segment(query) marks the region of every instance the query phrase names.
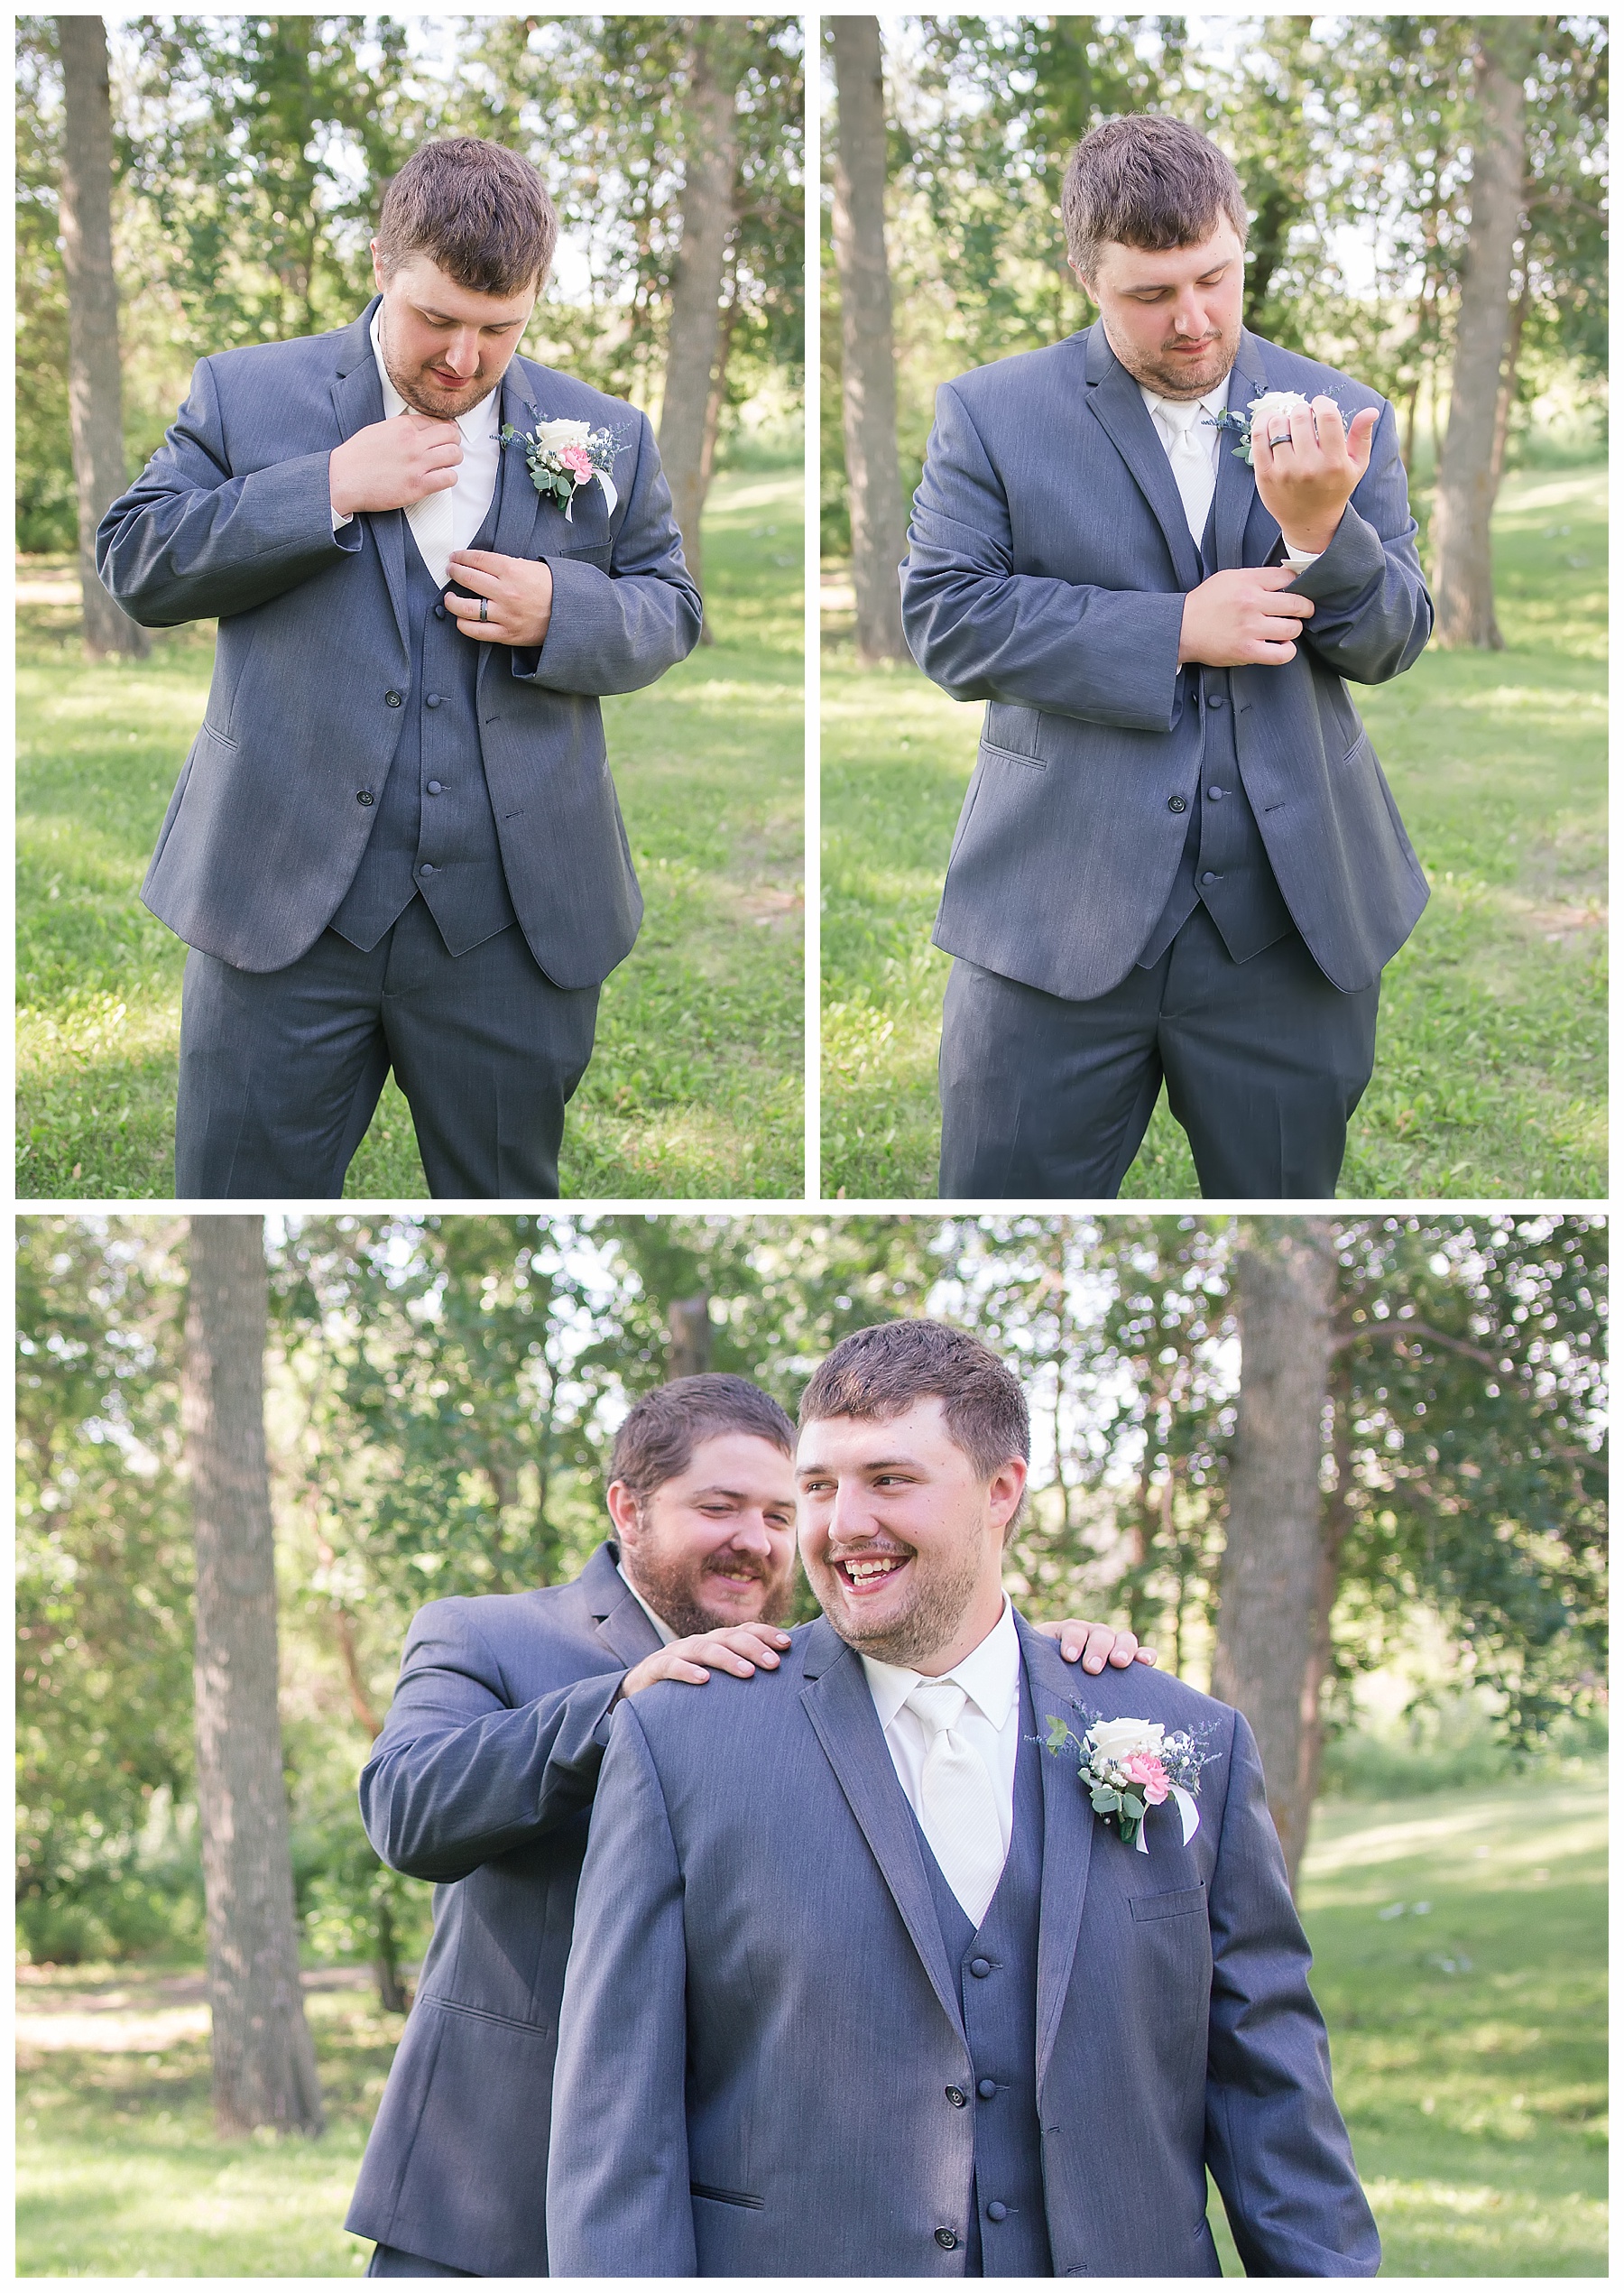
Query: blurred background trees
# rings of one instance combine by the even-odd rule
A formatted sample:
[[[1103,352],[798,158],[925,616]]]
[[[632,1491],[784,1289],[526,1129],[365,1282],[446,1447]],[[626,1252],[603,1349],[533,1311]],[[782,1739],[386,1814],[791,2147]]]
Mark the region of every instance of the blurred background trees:
[[[1070,16],[1066,17],[886,17],[881,26],[889,134],[886,230],[898,325],[899,433],[904,499],[917,485],[937,383],[969,367],[1059,340],[1095,315],[1066,267],[1058,193],[1071,148],[1102,117],[1137,108],[1174,112],[1213,135],[1235,161],[1252,212],[1243,321],[1270,339],[1341,365],[1393,399],[1423,513],[1450,421],[1464,421],[1444,475],[1443,531],[1445,642],[1494,643],[1488,551],[1473,539],[1509,459],[1555,450],[1592,451],[1604,393],[1606,30],[1601,18]],[[831,245],[826,264],[823,396],[824,551],[842,559],[851,552],[847,464],[842,444],[841,284]],[[826,88],[838,108],[831,31],[826,26]]]
[[[1454,1761],[1531,1758],[1588,1741],[1603,1702],[1602,1225],[1588,1218],[1445,1216],[1238,1222],[1120,1215],[1106,1218],[332,1216],[270,1222],[266,1416],[281,1640],[281,1715],[297,1908],[307,1957],[371,1963],[384,2002],[398,2008],[426,1930],[427,1891],[382,1870],[359,1828],[354,1781],[388,1703],[408,1617],[427,1597],[553,1583],[576,1573],[603,1535],[602,1478],[614,1427],[632,1397],[696,1360],[754,1377],[792,1409],[816,1360],[850,1327],[927,1308],[966,1321],[1018,1364],[1034,1404],[1034,1498],[1010,1557],[1010,1589],[1034,1614],[1104,1613],[1130,1622],[1203,1687],[1227,1635],[1238,1668],[1245,1615],[1225,1608],[1237,1564],[1268,1557],[1252,1499],[1268,1450],[1238,1465],[1236,1432],[1285,1326],[1270,1306],[1269,1256],[1315,1226],[1324,1342],[1289,1432],[1309,1458],[1298,1542],[1304,1624],[1296,1650],[1260,1629],[1292,1682],[1300,1737],[1270,1781],[1283,1830],[1300,1829],[1325,1774],[1409,1740],[1442,1780]],[[192,1731],[193,1558],[180,1421],[187,1234],[178,1219],[30,1217],[19,1222],[19,1937],[36,1960],[198,1950],[203,1929]]]

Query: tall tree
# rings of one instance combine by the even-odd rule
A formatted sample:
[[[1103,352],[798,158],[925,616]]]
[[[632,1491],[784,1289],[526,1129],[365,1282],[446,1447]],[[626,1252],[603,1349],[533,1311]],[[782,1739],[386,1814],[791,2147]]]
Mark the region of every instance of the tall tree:
[[[1524,222],[1525,88],[1536,26],[1533,19],[1507,17],[1481,19],[1475,41],[1475,83],[1480,120],[1469,193],[1471,218],[1452,372],[1450,412],[1439,476],[1435,522],[1436,637],[1440,646],[1499,649],[1504,643],[1495,616],[1490,528],[1496,473],[1496,442],[1503,365],[1513,319],[1512,283],[1518,242]]]
[[[736,221],[734,202],[739,152],[735,107],[744,51],[731,18],[698,17],[692,20],[688,103],[679,244],[672,289],[659,444],[687,564],[697,582],[702,582],[700,526],[708,470],[707,433],[724,337],[723,293],[728,244]]]
[[[1324,1420],[1333,1337],[1335,1253],[1330,1225],[1324,1219],[1281,1218],[1250,1221],[1236,1260],[1235,1282],[1241,1340],[1241,1376],[1213,1668],[1213,1693],[1243,1711],[1257,1736],[1270,1809],[1293,1883],[1306,1842],[1312,1798],[1305,1791],[1303,1697],[1315,1641],[1322,1549]]]
[[[100,16],[61,16],[55,21],[63,77],[64,111],[59,211],[69,315],[69,410],[78,508],[78,556],[86,651],[92,656],[141,657],[148,651],[148,637],[106,591],[96,571],[95,538],[100,518],[125,486],[117,293],[113,260],[111,212],[113,162],[109,65],[105,29]]]
[[[843,410],[859,659],[866,661],[909,659],[901,625],[898,569],[906,544],[897,438],[897,406],[890,282],[885,245],[886,134],[882,60],[877,17],[836,15],[831,19],[838,105],[838,140],[834,187],[833,237],[840,284]]]
[[[209,1215],[191,1219],[181,1421],[192,1494],[196,1558],[194,1685],[198,1787],[208,1927],[208,1976],[213,2034],[213,2091],[217,2130],[228,2137],[263,2126],[319,2131],[323,2112],[300,1983],[278,1693],[277,1603],[263,1414],[263,1362],[267,1328],[267,1277],[260,1218]]]

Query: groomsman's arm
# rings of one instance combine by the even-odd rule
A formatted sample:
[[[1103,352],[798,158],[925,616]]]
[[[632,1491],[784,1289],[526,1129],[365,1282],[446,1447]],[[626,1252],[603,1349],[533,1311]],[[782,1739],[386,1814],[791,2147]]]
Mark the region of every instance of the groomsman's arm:
[[[604,1765],[577,1904],[574,1937],[560,2013],[547,2191],[548,2265],[553,2276],[687,2277],[696,2273],[686,2111],[687,1999],[683,1881],[660,1780],[633,1706],[622,1708]]]
[[[384,1863],[413,1877],[441,1882],[462,1879],[488,1860],[533,1841],[593,1802],[614,1705],[625,1672],[608,1657],[604,1670],[526,1704],[512,1705],[497,1663],[462,1600],[445,1600],[428,1604],[411,1622],[393,1704],[359,1782],[361,1808],[368,1837]]]
[[[936,420],[913,511],[902,577],[902,619],[908,643],[923,672],[956,699],[1010,701],[1089,722],[1153,733],[1168,733],[1176,717],[1184,593],[1119,591],[1014,572],[1012,532],[1005,493],[968,411],[949,383],[937,391]]]
[[[1356,488],[1324,552],[1301,572],[1289,592],[1314,599],[1315,613],[1304,625],[1301,641],[1341,675],[1361,683],[1381,683],[1403,672],[1419,657],[1432,632],[1433,610],[1416,552],[1417,526],[1411,515],[1394,411],[1385,402],[1372,440],[1370,466]]]
[[[1240,2256],[1248,2275],[1322,2277],[1375,2275],[1380,2263],[1379,2242],[1333,2093],[1325,2027],[1308,1988],[1309,1950],[1291,1899],[1254,1740],[1245,1718],[1237,1713],[1217,1858],[1208,1893],[1214,1966],[1209,2019],[1206,2122],[1206,2159],[1222,2195]]]
[[[550,624],[541,647],[512,653],[513,676],[544,689],[590,697],[626,692],[649,685],[693,650],[699,639],[702,617],[701,597],[683,562],[680,539],[651,426],[639,413],[637,458],[630,482],[624,516],[614,536],[608,570],[567,554],[544,553],[554,580]]]
[[[362,532],[357,522],[334,533],[329,484],[329,448],[235,476],[231,469],[212,362],[198,362],[186,402],[140,478],[105,513],[97,535],[97,567],[103,583],[130,616],[146,627],[164,627],[244,612],[265,603],[362,549]]]

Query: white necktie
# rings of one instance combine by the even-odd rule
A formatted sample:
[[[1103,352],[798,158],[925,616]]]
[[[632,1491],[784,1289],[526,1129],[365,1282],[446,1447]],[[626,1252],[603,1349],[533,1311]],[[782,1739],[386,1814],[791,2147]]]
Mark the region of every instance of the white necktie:
[[[453,502],[456,486],[436,491],[407,508],[405,513],[417,547],[438,587],[443,588],[448,582],[449,559],[453,547]]]
[[[1216,484],[1210,426],[1204,421],[1207,411],[1199,400],[1186,402],[1161,402],[1156,411],[1156,418],[1167,442],[1169,460],[1193,538],[1201,545]]]
[[[946,1680],[920,1682],[904,1700],[926,1730],[927,1747],[921,1774],[919,1822],[945,1877],[967,1916],[979,1927],[997,1888],[1006,1854],[993,1784],[983,1761],[957,1725],[968,1699],[963,1687]]]

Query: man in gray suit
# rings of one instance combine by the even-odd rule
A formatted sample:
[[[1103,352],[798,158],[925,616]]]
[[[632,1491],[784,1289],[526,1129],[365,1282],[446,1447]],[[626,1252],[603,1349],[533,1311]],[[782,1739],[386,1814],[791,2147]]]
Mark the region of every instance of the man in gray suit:
[[[1371,389],[1241,328],[1246,208],[1234,168],[1206,138],[1172,118],[1143,115],[1105,122],[1077,147],[1064,190],[1071,264],[1102,314],[1088,331],[943,385],[902,570],[904,626],[918,665],[955,698],[988,703],[979,754],[953,846],[934,938],[955,957],[946,996],[940,1068],[944,1197],[1113,1197],[1140,1145],[1164,1079],[1207,1196],[1330,1197],[1373,1059],[1380,973],[1420,915],[1427,887],[1344,680],[1381,683],[1416,661],[1432,628],[1392,409]],[[1236,453],[1255,402],[1281,392],[1251,439],[1251,467]]]
[[[588,1064],[600,983],[632,948],[642,908],[606,758],[599,697],[647,686],[695,646],[701,619],[647,418],[574,379],[514,356],[556,247],[557,218],[536,170],[499,145],[461,137],[422,146],[388,187],[373,249],[378,298],[338,332],[206,357],[163,447],[101,522],[97,569],[134,619],[154,627],[218,616],[210,701],[161,831],[142,897],[189,946],[183,992],[175,1187],[181,1197],[337,1197],[392,1065],[409,1102],[430,1189],[437,1197],[555,1197],[565,1106]],[[541,442],[579,448],[567,504],[533,484],[523,441],[550,425]]]
[[[794,1561],[793,1431],[780,1406],[746,1379],[709,1373],[662,1385],[634,1404],[615,1437],[607,1502],[614,1530],[574,1583],[524,1593],[432,1602],[412,1620],[393,1706],[360,1781],[363,1816],[374,1848],[390,1866],[436,1883],[433,1937],[366,2151],[346,2227],[377,2242],[369,2275],[538,2275],[548,2271],[545,2153],[558,2011],[590,1810],[614,1709],[662,1680],[700,1687],[719,1672],[743,1683],[775,1668],[789,1639],[773,1622],[789,1613]],[[1153,1657],[1106,1626],[1071,1622],[1046,1628],[1088,1670]]]
[[[1331,2088],[1327,2047],[1251,1734],[1241,1715],[1157,1673],[1103,1673],[1091,1687],[1097,1715],[1202,1732],[1208,1754],[1191,1836],[1172,1799],[1147,1810],[1140,1853],[1095,1814],[1075,1761],[1038,1748],[1052,1715],[1084,1728],[1066,1669],[1005,1599],[1000,1563],[1026,1484],[1027,1410],[1018,1383],[994,1355],[964,1333],[919,1321],[861,1331],[836,1346],[807,1389],[798,1462],[802,1559],[826,1613],[746,1695],[724,1679],[699,1697],[657,1687],[617,1714],[599,1783],[561,2011],[549,2180],[549,2248],[555,2274],[607,2276],[1219,2276],[1205,2211],[1210,2167],[1249,2274],[1373,2275],[1379,2246]]]

